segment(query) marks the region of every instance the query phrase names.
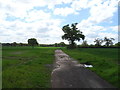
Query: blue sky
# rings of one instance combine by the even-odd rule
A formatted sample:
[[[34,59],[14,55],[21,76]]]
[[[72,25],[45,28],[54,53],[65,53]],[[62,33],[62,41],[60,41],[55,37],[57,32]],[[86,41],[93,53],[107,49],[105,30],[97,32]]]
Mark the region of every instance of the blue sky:
[[[86,37],[85,40],[90,44],[94,44],[95,37],[96,38],[101,38],[103,39],[104,37],[115,38],[115,39],[114,43],[118,42],[118,0],[0,0],[0,34],[1,32],[0,38],[0,42],[5,43],[9,43],[16,42],[21,43],[19,42],[27,43],[28,38],[36,38],[39,43],[44,44],[49,44],[63,42],[68,43],[68,41],[66,40],[62,40],[61,37],[64,34],[61,28],[65,25],[67,24],[78,23],[77,27],[81,30]],[[77,44],[82,44],[82,39],[79,43],[78,41]]]

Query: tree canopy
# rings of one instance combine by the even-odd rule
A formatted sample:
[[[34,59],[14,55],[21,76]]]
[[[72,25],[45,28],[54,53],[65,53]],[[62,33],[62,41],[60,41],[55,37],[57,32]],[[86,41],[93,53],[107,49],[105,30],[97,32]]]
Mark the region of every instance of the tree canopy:
[[[103,42],[103,40],[98,38],[96,39],[95,39],[94,43],[95,41],[95,46],[101,46],[101,45]]]
[[[35,45],[38,45],[38,43],[36,39],[34,38],[30,38],[32,39],[28,39],[28,44],[34,48]]]
[[[105,37],[104,39],[106,47],[107,46],[113,45],[113,42],[112,41],[116,39],[112,38],[109,38]]]
[[[73,23],[70,28],[69,24],[64,26],[63,27],[62,29],[65,34],[62,36],[62,39],[68,40],[70,44],[70,48],[74,48],[75,46],[75,42],[73,41],[80,41],[81,39],[84,40],[85,38],[85,37],[80,30],[78,30],[77,26],[76,28],[77,23]]]

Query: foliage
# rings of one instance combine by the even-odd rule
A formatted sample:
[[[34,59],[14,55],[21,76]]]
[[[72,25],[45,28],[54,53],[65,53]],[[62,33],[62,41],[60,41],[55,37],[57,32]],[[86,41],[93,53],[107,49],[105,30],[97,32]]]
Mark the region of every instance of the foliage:
[[[77,26],[76,28],[77,23],[75,23],[71,25],[71,26],[70,28],[69,24],[64,26],[63,27],[62,29],[65,34],[62,36],[62,39],[68,40],[70,45],[69,47],[72,48],[76,47],[75,46],[75,42],[73,41],[80,41],[82,39],[83,41],[85,37],[80,30],[78,30]]]
[[[13,41],[12,46],[16,46],[17,44],[18,43],[14,42]]]
[[[61,43],[55,43],[54,46],[57,47],[65,47],[67,45],[63,42],[59,42]]]
[[[63,42],[61,42],[58,44],[62,47],[66,46],[67,45]]]
[[[103,42],[103,40],[98,38],[97,39],[96,38],[94,42],[96,43],[95,46],[101,46],[101,45]]]
[[[116,39],[112,38],[109,38],[105,37],[104,40],[105,43],[106,41],[105,45],[108,46],[114,45],[113,44],[113,42],[112,41]]]
[[[115,46],[120,47],[120,42],[119,42],[115,44]]]
[[[83,42],[81,46],[86,46],[84,47],[89,46],[86,40],[84,41]]]
[[[38,45],[38,43],[36,39],[34,38],[30,38],[32,39],[28,39],[28,44],[34,48],[35,45]]]

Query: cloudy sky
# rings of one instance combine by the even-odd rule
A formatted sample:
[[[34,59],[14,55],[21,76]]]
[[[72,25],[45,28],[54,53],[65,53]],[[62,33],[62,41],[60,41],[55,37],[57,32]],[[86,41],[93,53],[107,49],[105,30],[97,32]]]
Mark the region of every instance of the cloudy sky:
[[[27,43],[28,38],[36,38],[39,43],[44,44],[57,43],[63,41],[68,44],[68,41],[62,40],[61,37],[64,33],[61,29],[63,26],[67,24],[78,23],[77,27],[81,30],[86,37],[85,40],[87,40],[89,44],[94,44],[94,42],[95,38],[99,38],[110,37],[115,38],[115,39],[114,43],[118,41],[118,1],[120,0],[0,0],[0,42],[5,43],[10,42],[8,43],[16,42],[21,43],[19,42]],[[81,41],[77,43],[80,44]]]

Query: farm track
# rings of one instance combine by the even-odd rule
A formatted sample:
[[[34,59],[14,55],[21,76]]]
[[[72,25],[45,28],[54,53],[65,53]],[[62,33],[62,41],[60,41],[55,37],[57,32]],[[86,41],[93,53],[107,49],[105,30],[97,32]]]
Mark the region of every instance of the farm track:
[[[93,72],[91,70],[87,69],[81,64],[80,64],[75,60],[74,60],[71,58],[61,50],[56,50],[55,53],[55,61],[54,68],[51,74],[52,78],[51,77],[52,88],[116,88],[114,87],[110,84],[101,78]]]

